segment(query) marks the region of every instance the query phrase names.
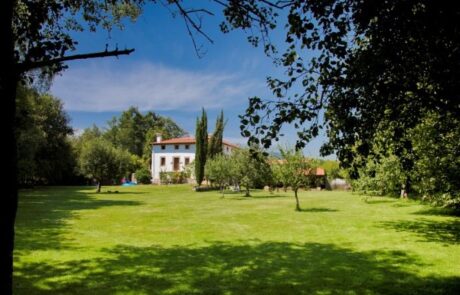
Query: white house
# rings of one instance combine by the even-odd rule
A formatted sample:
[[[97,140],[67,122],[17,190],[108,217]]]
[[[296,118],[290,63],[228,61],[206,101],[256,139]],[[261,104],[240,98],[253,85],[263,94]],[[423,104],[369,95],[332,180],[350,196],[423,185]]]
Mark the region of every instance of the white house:
[[[160,183],[160,172],[167,172],[184,171],[185,166],[194,161],[195,156],[196,142],[194,137],[185,137],[162,140],[161,136],[157,136],[156,140],[153,144],[152,151],[151,174],[153,183]],[[234,148],[238,148],[238,146],[223,140],[223,152],[226,154],[230,154]]]

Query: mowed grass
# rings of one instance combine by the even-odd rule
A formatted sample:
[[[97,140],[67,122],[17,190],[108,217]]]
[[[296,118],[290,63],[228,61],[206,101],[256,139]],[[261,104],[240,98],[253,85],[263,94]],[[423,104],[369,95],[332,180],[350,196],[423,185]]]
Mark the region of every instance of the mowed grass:
[[[193,192],[189,185],[173,186],[104,187],[102,194],[95,194],[93,188],[47,188],[21,191],[17,225],[14,283],[17,294],[460,294],[460,219],[419,203],[388,198],[371,198],[366,201],[348,192],[303,192],[299,195],[303,212],[294,211],[295,202],[292,193],[253,192],[253,198],[245,198],[238,194],[227,195],[223,199],[218,192]]]

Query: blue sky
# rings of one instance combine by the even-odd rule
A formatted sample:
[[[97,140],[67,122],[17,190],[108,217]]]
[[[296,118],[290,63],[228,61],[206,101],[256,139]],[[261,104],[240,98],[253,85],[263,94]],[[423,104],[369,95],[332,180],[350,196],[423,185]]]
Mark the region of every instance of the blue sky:
[[[73,35],[79,42],[78,53],[104,50],[107,43],[110,48],[135,48],[135,52],[128,56],[69,62],[69,69],[56,78],[51,88],[51,93],[63,100],[65,109],[71,117],[71,123],[74,128],[80,130],[95,124],[103,128],[109,119],[132,105],[136,106],[142,111],[152,111],[172,118],[183,128],[193,134],[196,120],[202,106],[208,111],[210,133],[217,115],[222,108],[228,121],[224,136],[228,139],[240,144],[246,141],[240,136],[238,115],[244,112],[249,96],[271,97],[265,83],[267,75],[281,76],[283,69],[275,67],[270,59],[265,56],[261,48],[255,48],[246,41],[247,35],[241,31],[233,31],[228,34],[221,33],[218,26],[222,18],[218,9],[211,8],[217,15],[204,18],[204,30],[213,38],[214,44],[207,43],[204,39],[197,39],[207,53],[202,58],[198,58],[186,30],[183,20],[179,17],[174,18],[168,10],[161,6],[149,5],[135,23],[127,22],[123,30],[116,29],[109,33],[101,30],[96,33],[85,32]],[[318,156],[319,145],[326,139],[322,136],[306,146],[305,155]],[[295,129],[287,128],[281,144],[295,144]],[[281,32],[274,32],[271,39],[276,42],[281,42],[285,35]],[[192,3],[208,3],[205,1],[197,1]]]

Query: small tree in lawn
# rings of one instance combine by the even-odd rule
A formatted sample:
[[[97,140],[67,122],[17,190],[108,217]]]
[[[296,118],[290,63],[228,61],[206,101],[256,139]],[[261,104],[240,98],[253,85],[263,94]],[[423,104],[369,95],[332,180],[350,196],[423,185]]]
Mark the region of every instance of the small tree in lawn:
[[[218,185],[222,194],[222,198],[224,196],[224,192],[225,186],[230,183],[232,167],[231,161],[228,156],[221,154],[217,154],[219,155],[214,155],[214,158],[210,159],[206,162],[205,173],[207,179]]]
[[[97,182],[97,193],[101,191],[102,182],[105,180],[110,180],[119,178],[125,173],[129,171],[131,164],[130,154],[126,151],[114,148],[108,141],[101,138],[96,138],[85,143],[82,148],[79,160],[80,170],[86,176],[95,179]]]
[[[279,186],[282,185],[282,186],[285,192],[286,191],[286,187],[283,181],[283,176],[281,170],[281,166],[278,161],[279,160],[274,160],[271,165],[270,168],[271,168],[272,180],[272,189],[276,189],[278,191]]]
[[[234,168],[231,170],[234,178],[238,184],[240,184],[245,187],[245,196],[248,197],[250,196],[250,188],[253,188],[260,184],[262,186],[271,181],[270,180],[271,174],[271,170],[266,158],[263,153],[258,150],[253,150],[252,152],[248,149],[240,149],[233,152],[231,159]]]
[[[284,149],[280,148],[280,152],[284,161],[274,165],[280,165],[277,168],[279,172],[279,176],[281,181],[285,187],[290,186],[294,193],[296,201],[296,210],[301,211],[300,205],[298,197],[298,189],[307,184],[308,180],[305,174],[311,169],[310,163],[305,159],[303,155],[300,151],[296,151],[292,149]]]

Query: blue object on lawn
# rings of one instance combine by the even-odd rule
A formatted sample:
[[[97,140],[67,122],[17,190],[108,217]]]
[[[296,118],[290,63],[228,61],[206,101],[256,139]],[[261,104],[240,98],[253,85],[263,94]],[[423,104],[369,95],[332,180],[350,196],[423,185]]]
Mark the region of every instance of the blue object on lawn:
[[[131,182],[126,182],[121,185],[123,186],[132,186],[137,185],[137,183]]]

